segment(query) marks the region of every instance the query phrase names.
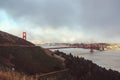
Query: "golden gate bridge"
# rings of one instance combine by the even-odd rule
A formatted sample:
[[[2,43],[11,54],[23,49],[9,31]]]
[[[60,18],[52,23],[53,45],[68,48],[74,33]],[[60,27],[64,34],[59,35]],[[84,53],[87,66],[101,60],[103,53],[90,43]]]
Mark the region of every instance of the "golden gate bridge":
[[[49,50],[54,49],[59,49],[72,48],[77,48],[90,49],[90,52],[94,52],[94,50],[104,51],[107,46],[107,44],[103,43],[93,43],[89,44],[83,44],[71,45],[65,46],[61,46],[57,47],[59,46],[50,48],[44,48]],[[22,37],[22,38],[26,40],[27,36],[26,32],[23,32]]]
[[[100,43],[102,44],[98,43],[94,44],[96,43],[92,44],[90,44],[80,45],[82,44],[76,45],[65,46],[61,46],[57,47],[59,46],[50,48],[44,48],[47,49],[51,50],[54,49],[59,49],[72,48],[77,48],[90,49],[90,52],[94,52],[94,50],[104,51],[107,45],[105,44]]]

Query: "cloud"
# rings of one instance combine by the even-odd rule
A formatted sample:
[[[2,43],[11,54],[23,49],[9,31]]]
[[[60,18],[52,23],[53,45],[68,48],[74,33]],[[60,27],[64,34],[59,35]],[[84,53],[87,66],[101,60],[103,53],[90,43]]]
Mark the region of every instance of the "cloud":
[[[84,4],[82,5],[85,5],[83,10],[82,21],[81,19],[81,24],[87,28],[88,27],[87,31],[88,30],[92,31],[96,31],[100,33],[101,35],[102,33],[104,37],[104,35],[106,36],[110,34],[111,36],[114,35],[114,36],[117,35],[118,31],[119,29],[120,31],[120,28],[117,26],[120,26],[120,15],[119,17],[120,11],[119,12],[120,4],[119,6],[120,1],[118,0],[90,0],[92,1],[83,2]]]
[[[81,8],[77,9],[76,10],[77,5],[80,5],[78,4],[76,5],[73,0],[33,0],[35,1],[31,0],[18,0],[20,1],[12,0],[5,0],[0,2],[1,8],[5,9],[5,10],[15,18],[30,20],[32,22],[36,24],[43,25],[41,26],[45,25],[49,25],[54,27],[63,26],[68,25],[66,26],[73,25],[78,22],[75,21],[75,20],[79,14],[78,13],[80,9]]]
[[[15,21],[27,26],[26,29],[26,30],[30,28],[32,29],[29,31],[35,32],[36,29],[42,30],[44,34],[33,33],[38,35],[44,38],[44,36],[49,34],[57,40],[55,41],[62,41],[58,36],[62,35],[64,37],[61,39],[66,38],[71,38],[71,41],[75,41],[82,38],[85,39],[95,38],[109,39],[119,39],[120,29],[120,9],[119,11],[120,5],[120,1],[118,0],[0,0],[0,9],[5,10],[12,18]],[[59,34],[55,35],[56,31],[59,31]],[[82,35],[81,34],[84,36],[77,38],[78,35]],[[54,29],[50,32],[49,30],[48,32],[46,31],[51,29]],[[74,34],[72,34],[72,31],[74,31]],[[50,40],[52,41],[53,40],[49,38],[49,40]],[[70,37],[72,36],[76,36],[75,37]],[[66,41],[66,39],[62,40],[65,41]],[[47,37],[45,40],[48,39]]]

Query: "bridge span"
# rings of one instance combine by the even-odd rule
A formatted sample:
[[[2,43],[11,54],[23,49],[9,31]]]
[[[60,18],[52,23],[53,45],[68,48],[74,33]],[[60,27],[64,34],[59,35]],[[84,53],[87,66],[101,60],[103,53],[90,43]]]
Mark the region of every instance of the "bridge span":
[[[72,48],[77,48],[90,49],[90,52],[94,52],[94,50],[105,51],[103,50],[107,47],[104,45],[95,45],[89,44],[91,45],[85,45],[73,46],[61,46],[57,47],[47,48],[45,48],[50,50],[55,49],[59,49]]]

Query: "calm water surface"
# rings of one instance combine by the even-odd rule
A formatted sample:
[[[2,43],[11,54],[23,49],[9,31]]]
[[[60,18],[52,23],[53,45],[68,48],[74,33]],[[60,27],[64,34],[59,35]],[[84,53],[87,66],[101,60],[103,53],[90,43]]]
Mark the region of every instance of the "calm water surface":
[[[58,50],[67,53],[65,54],[70,54],[70,53],[74,55],[75,56],[84,57],[86,59],[92,60],[93,62],[99,65],[108,69],[111,69],[116,70],[120,72],[120,50],[116,50],[106,51],[95,51],[92,53],[88,52],[91,50],[87,49],[74,48],[70,48],[68,49],[60,49]]]

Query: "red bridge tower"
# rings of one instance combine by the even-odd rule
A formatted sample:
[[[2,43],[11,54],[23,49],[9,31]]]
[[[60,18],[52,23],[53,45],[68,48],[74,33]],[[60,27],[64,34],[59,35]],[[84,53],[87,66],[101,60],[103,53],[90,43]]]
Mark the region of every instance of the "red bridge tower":
[[[24,33],[21,35],[23,35],[23,39],[26,40],[26,35],[27,37],[26,32],[22,32]]]

